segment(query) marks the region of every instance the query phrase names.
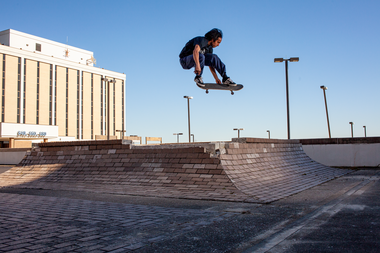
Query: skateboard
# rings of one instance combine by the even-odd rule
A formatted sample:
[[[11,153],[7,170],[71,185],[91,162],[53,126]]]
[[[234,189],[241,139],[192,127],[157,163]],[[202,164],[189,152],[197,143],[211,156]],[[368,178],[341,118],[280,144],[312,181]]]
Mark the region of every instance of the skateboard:
[[[196,83],[199,88],[206,90],[206,93],[209,93],[209,90],[227,90],[231,91],[231,95],[234,95],[234,91],[237,91],[242,89],[244,85],[238,84],[236,86],[232,86],[224,84],[208,83],[204,83],[204,87],[199,85],[200,84]]]

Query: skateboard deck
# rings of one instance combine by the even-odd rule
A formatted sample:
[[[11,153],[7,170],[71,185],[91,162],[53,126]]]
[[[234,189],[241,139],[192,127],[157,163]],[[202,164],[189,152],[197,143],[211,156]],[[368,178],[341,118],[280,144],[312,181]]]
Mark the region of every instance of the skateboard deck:
[[[241,90],[244,86],[240,84],[235,85],[237,86],[232,86],[224,84],[208,83],[204,83],[205,87],[201,86],[197,83],[197,86],[202,89],[206,90],[206,93],[209,93],[209,90],[227,90],[231,91],[231,95],[233,95],[235,90],[236,91]]]

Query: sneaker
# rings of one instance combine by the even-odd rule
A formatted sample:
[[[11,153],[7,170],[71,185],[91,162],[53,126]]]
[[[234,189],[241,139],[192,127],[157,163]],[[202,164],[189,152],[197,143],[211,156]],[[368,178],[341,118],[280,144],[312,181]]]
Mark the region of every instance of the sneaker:
[[[196,76],[194,79],[195,82],[200,86],[205,87],[205,85],[201,76]]]
[[[227,78],[227,79],[223,81],[223,84],[231,86],[237,86],[237,84],[229,78]]]

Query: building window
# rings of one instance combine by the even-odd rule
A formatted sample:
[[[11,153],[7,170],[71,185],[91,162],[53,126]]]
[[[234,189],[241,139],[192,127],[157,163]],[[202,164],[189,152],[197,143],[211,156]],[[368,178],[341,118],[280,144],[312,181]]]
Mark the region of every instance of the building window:
[[[40,99],[39,101],[40,93],[40,62],[37,62],[37,81],[36,100],[37,98],[36,103],[36,124],[39,124],[39,105]]]
[[[7,55],[3,54],[3,61],[2,78],[2,111],[1,122],[4,122],[5,118],[5,70],[6,62],[5,60],[6,56]]]
[[[26,59],[24,59],[24,74],[23,91],[23,123],[25,123],[26,116],[25,111],[26,113]]]
[[[108,118],[109,106],[108,102],[109,98],[109,85],[107,81],[104,81],[104,121],[105,125],[104,130],[105,135],[109,134],[108,133],[108,125],[109,123]],[[105,78],[107,78],[106,76]]]
[[[79,122],[80,124],[80,72],[81,71],[77,70],[77,139],[79,139],[80,133],[80,127],[78,126],[80,126]]]
[[[81,127],[82,125],[81,130],[81,139],[83,139],[83,95],[84,91],[83,93],[84,81],[84,77],[83,77],[84,75],[82,71],[82,76],[81,89],[82,93],[81,91],[81,106],[80,104],[81,108]]]
[[[103,102],[104,98],[103,85],[103,76],[101,76],[101,84],[100,97],[101,95],[100,99],[101,101],[100,103],[101,107],[100,111],[101,125],[101,135],[105,134],[104,133],[104,128],[103,123],[104,125],[103,113],[104,115],[103,108],[104,110]]]
[[[94,139],[93,134],[94,131],[93,130],[94,125],[93,118],[93,73],[91,73],[91,139]]]
[[[124,94],[125,96],[124,91],[124,81],[123,79],[121,87],[122,89],[122,130],[125,130],[124,119],[125,115],[124,117],[125,110],[124,112],[124,102],[125,104],[124,99]],[[124,137],[124,132],[123,135]]]
[[[20,113],[21,107],[20,109],[21,99],[21,63],[22,65],[20,56],[18,59],[18,73],[17,90],[17,123],[20,123]]]
[[[115,107],[116,109],[115,103],[116,105],[115,100],[115,82],[113,82],[113,133],[114,137],[116,134],[116,130],[115,132],[116,128],[115,115]]]
[[[57,113],[57,66],[55,66],[55,78],[54,82],[55,80],[54,91],[54,125],[58,124],[57,123],[57,117],[56,119]]]
[[[54,65],[50,64],[50,71],[49,88],[49,125],[52,125],[52,102],[53,86],[53,82],[52,78],[53,70],[53,66]]]
[[[69,90],[68,85],[69,87],[69,78],[68,76],[69,70],[70,69],[66,68],[66,122],[65,126],[66,132],[66,136],[68,136],[68,109],[69,105],[68,104]]]
[[[37,43],[36,44],[36,51],[41,52],[41,44]]]

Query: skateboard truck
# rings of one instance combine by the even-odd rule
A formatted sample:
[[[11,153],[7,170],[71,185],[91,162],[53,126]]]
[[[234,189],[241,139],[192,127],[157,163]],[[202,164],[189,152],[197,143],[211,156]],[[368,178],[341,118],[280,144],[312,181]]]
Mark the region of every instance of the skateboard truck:
[[[209,90],[207,88],[205,92],[206,92],[207,95],[209,92]],[[231,95],[234,95],[234,93],[231,89]]]

